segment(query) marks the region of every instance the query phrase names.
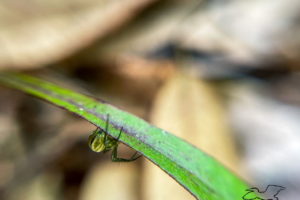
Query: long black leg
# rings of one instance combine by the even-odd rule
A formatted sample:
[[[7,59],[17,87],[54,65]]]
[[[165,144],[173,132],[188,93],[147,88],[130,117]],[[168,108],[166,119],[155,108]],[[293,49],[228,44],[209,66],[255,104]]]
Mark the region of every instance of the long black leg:
[[[116,140],[119,141],[119,139],[123,130],[123,127],[121,127],[119,134]]]
[[[118,142],[122,133],[123,129],[123,127],[121,127],[118,137],[114,140],[116,140],[116,144],[113,148],[112,150],[111,159],[114,162],[130,162],[135,160],[142,156],[143,155],[140,155],[136,156],[138,152],[135,152],[129,159],[121,158],[118,157]]]
[[[142,156],[143,155],[139,155],[137,156],[135,155],[139,152],[135,152],[131,158],[127,159],[123,158],[119,158],[117,154],[118,154],[117,149],[118,149],[118,145],[117,145],[113,148],[112,153],[111,160],[114,162],[130,162],[135,160]]]
[[[105,134],[104,138],[104,142],[106,142],[108,130],[109,120],[109,114],[107,114],[106,122],[105,133],[103,134]]]

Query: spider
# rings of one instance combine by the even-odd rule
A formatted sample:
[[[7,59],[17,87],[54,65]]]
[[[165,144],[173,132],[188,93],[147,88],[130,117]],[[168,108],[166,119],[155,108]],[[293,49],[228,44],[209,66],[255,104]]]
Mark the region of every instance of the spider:
[[[135,152],[129,159],[121,158],[118,157],[118,149],[119,139],[123,130],[123,127],[121,128],[118,136],[116,139],[111,136],[107,134],[108,130],[109,119],[109,115],[107,115],[106,123],[106,127],[105,130],[98,128],[89,136],[88,141],[89,147],[90,147],[92,151],[97,152],[104,152],[104,153],[109,151],[112,150],[111,159],[114,162],[130,162],[135,160],[142,156],[140,155],[136,156],[138,152]]]

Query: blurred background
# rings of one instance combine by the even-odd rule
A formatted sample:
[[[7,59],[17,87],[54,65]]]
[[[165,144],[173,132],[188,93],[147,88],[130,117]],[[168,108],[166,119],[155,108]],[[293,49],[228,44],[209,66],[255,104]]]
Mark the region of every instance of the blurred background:
[[[79,92],[100,98],[183,138],[214,157],[252,185],[264,190],[269,183],[287,187],[278,195],[279,199],[296,200],[300,195],[300,79],[300,1],[296,0],[110,0],[26,0],[1,0],[0,5],[0,71],[18,71],[32,74]],[[89,150],[87,143],[88,134],[96,128],[84,120],[63,110],[17,91],[0,86],[0,198],[6,200],[94,200],[98,199],[115,200],[178,200],[194,198],[159,168],[144,158],[132,163],[111,163],[110,154],[98,154]],[[122,157],[130,157],[134,150],[121,144]]]

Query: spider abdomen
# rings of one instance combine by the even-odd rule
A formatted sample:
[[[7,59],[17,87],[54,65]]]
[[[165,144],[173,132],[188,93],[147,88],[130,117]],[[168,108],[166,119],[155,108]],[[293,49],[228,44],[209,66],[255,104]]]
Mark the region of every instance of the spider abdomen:
[[[101,152],[105,150],[106,148],[105,142],[104,139],[104,133],[103,135],[100,131],[100,134],[98,131],[94,131],[96,132],[93,132],[93,134],[89,136],[88,142],[89,146],[90,147],[92,151],[97,152]]]

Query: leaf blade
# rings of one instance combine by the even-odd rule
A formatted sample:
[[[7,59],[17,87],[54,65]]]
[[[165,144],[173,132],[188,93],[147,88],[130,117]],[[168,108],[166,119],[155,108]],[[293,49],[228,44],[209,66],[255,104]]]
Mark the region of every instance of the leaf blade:
[[[139,118],[108,104],[60,87],[48,82],[27,75],[16,73],[0,73],[0,82],[11,87],[15,88],[59,106],[84,118],[99,127],[103,129],[105,128],[107,114],[110,114],[109,132],[113,137],[117,137],[121,127],[123,127],[124,134],[121,135],[120,141],[140,152],[172,177],[195,196],[196,198],[206,200],[214,200],[223,199],[227,200],[240,199],[247,188],[247,184],[245,183],[212,158],[193,146],[179,138],[165,131],[151,125]]]

